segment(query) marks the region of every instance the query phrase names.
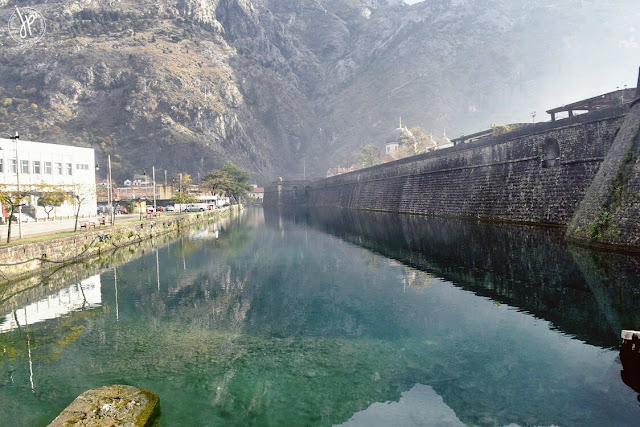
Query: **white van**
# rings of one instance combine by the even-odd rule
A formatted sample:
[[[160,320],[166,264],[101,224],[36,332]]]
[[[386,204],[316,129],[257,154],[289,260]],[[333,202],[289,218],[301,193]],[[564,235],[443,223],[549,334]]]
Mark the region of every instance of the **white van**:
[[[185,212],[203,212],[209,209],[209,208],[208,204],[204,203],[190,203],[192,204],[188,204],[185,208]]]

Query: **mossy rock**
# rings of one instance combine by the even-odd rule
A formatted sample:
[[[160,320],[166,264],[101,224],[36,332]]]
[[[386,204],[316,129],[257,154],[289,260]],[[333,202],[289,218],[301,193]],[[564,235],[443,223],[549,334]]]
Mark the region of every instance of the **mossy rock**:
[[[151,390],[124,385],[112,385],[86,391],[76,398],[49,426],[68,426],[72,425],[89,426],[119,425],[124,426],[139,427],[151,425],[159,412],[159,396]]]

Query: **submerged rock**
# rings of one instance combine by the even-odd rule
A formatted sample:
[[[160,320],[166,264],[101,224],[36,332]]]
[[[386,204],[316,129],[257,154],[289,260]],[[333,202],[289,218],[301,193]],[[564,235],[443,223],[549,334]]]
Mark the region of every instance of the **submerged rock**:
[[[94,426],[112,425],[127,426],[149,426],[159,411],[159,396],[151,390],[124,385],[112,385],[86,391],[76,398],[49,426],[67,426],[71,425]]]

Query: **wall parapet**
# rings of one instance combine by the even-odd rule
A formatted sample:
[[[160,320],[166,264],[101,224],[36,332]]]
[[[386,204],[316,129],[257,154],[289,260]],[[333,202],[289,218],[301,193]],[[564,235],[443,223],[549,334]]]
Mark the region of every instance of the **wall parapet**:
[[[596,111],[550,122],[542,122],[523,127],[504,134],[489,137],[473,142],[460,144],[456,146],[409,157],[359,170],[319,180],[313,183],[341,181],[351,177],[356,177],[360,174],[365,173],[375,174],[390,169],[394,169],[398,166],[423,160],[449,156],[453,153],[498,145],[520,138],[544,135],[550,132],[574,128],[579,125],[585,125],[597,123],[607,120],[624,118],[629,111],[631,104],[624,104],[619,106]]]

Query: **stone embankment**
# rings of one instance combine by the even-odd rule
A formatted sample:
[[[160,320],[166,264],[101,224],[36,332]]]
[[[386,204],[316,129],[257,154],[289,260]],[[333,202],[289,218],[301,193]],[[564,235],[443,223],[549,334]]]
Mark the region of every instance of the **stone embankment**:
[[[178,231],[187,226],[219,218],[236,209],[233,207],[220,210],[187,215],[164,217],[137,223],[89,230],[63,237],[20,245],[0,247],[0,283],[12,281],[39,274],[58,268],[63,265],[73,263],[111,251],[118,248],[130,245],[165,234]]]

